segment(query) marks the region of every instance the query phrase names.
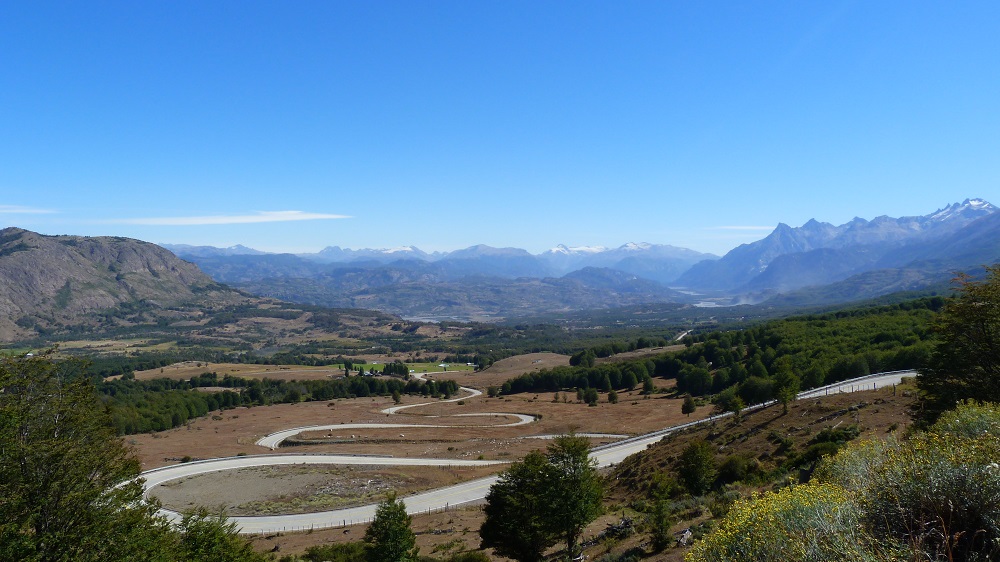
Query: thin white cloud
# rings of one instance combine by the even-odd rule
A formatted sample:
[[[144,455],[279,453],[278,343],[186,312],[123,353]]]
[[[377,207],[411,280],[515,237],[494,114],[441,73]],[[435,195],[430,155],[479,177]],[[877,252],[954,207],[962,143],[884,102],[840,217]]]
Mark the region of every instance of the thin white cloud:
[[[342,219],[351,217],[346,215],[319,213],[314,213],[299,211],[262,211],[251,214],[241,215],[223,215],[176,217],[154,217],[121,219],[106,221],[111,223],[141,225],[164,226],[226,225],[318,220]]]
[[[0,205],[0,214],[53,214],[57,211],[46,209],[42,209],[13,205]]]

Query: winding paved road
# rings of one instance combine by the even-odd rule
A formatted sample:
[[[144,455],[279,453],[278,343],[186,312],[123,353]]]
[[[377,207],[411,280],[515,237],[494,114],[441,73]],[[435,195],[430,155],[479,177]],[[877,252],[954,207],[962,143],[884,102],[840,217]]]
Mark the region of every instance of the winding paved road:
[[[157,485],[172,480],[209,472],[257,466],[301,464],[403,465],[416,466],[474,466],[502,464],[502,461],[481,461],[446,459],[429,459],[317,454],[313,455],[269,455],[213,459],[170,466],[144,472],[146,495]],[[368,522],[374,517],[376,504],[352,508],[305,514],[230,518],[244,534],[316,529]],[[404,497],[408,513],[414,514],[439,510],[484,499],[498,476],[491,476]],[[591,455],[600,468],[619,463],[629,456],[643,450],[672,432],[723,418],[729,413],[679,425],[594,448]],[[902,378],[916,376],[915,371],[898,371],[867,376],[800,393],[797,398],[810,398],[835,393],[859,391],[899,384]],[[338,424],[329,426],[313,426],[274,433],[258,441],[258,445],[274,448],[284,439],[303,431],[337,428],[379,428],[456,427],[445,426],[402,424]],[[506,414],[461,414],[462,416],[493,415],[518,416],[520,421],[505,426],[522,425],[534,421],[533,415]],[[404,409],[431,404],[423,403],[385,409],[383,413],[394,414]],[[160,513],[173,521],[179,520],[181,514],[165,509]],[[449,401],[463,400],[482,393],[462,386],[463,390],[474,394]],[[766,407],[769,403],[746,409],[750,410]]]

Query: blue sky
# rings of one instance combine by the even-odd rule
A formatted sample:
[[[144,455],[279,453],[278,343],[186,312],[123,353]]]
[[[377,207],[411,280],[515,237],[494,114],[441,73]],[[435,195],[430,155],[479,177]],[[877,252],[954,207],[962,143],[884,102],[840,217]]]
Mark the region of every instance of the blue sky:
[[[1000,203],[1000,2],[462,2],[6,2],[0,5],[0,226],[15,225],[49,234],[122,235],[163,243],[246,245],[270,251],[316,251],[328,245],[357,248],[416,245],[428,251],[456,249],[479,243],[541,251],[558,244],[616,246],[629,241],[671,244],[719,254],[762,237],[780,221],[797,227],[811,218],[839,224],[860,217],[920,215],[972,196]]]

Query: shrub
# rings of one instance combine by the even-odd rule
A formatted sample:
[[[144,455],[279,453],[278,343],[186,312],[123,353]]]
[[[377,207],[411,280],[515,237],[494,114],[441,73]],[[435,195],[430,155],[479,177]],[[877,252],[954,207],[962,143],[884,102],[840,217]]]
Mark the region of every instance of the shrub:
[[[760,463],[755,459],[742,454],[728,456],[719,467],[717,480],[719,484],[727,484],[742,481],[753,480],[760,475],[761,471]]]
[[[701,495],[708,491],[714,483],[717,473],[713,447],[705,441],[692,442],[682,453],[678,465],[678,474],[686,489],[693,495]]]
[[[960,561],[1000,555],[1000,470],[996,461],[1000,458],[1000,433],[976,432],[982,421],[981,412],[959,412],[942,419],[944,424],[916,436],[901,449],[889,452],[884,462],[865,487],[863,507],[867,524],[874,529],[884,529],[895,536],[906,537],[913,545],[929,555],[946,557],[950,560]]]
[[[829,482],[855,486],[863,521],[869,532],[889,536],[902,543],[907,544],[924,559],[946,559],[954,561],[988,560],[1000,553],[1000,468],[997,463],[1000,458],[1000,408],[991,405],[961,404],[956,411],[946,413],[928,432],[918,434],[906,442],[863,442],[850,445],[817,473],[817,477]]]
[[[786,488],[776,493],[767,493],[749,500],[736,501],[716,530],[694,545],[685,558],[690,562],[719,562],[735,560],[780,560],[789,562],[866,561],[886,560],[885,553],[879,553],[871,546],[872,541],[859,530],[859,512],[850,500],[850,494],[839,486],[827,483],[815,483]]]

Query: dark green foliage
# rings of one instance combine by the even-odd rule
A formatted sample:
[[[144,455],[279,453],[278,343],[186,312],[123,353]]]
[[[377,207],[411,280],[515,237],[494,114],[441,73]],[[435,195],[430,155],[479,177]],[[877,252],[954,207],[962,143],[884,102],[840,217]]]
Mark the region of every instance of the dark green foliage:
[[[577,542],[584,528],[602,513],[603,486],[596,468],[596,462],[589,458],[590,445],[586,438],[569,435],[559,437],[548,447],[547,458],[553,469],[554,480],[549,495],[549,507],[551,520],[557,531],[566,541],[567,551],[572,557],[576,555]]]
[[[545,456],[540,451],[533,451],[502,473],[498,481],[490,488],[484,509],[485,519],[480,529],[482,548],[493,548],[496,554],[522,562],[534,562],[540,559],[544,550],[555,544],[558,538],[551,526],[548,513],[548,495],[553,470]]]
[[[140,464],[115,436],[87,381],[67,382],[57,366],[44,358],[21,359],[3,358],[0,364],[0,530],[0,560],[90,560],[167,559],[160,543],[169,537],[165,523],[154,519],[155,508],[142,502],[142,485],[130,481],[140,473]]]
[[[140,474],[140,463],[115,435],[107,409],[103,407],[88,380],[78,375],[80,369],[69,363],[53,363],[43,356],[28,359],[0,358],[0,545],[0,560],[59,561],[169,561],[176,560],[250,562],[265,560],[221,518],[198,513],[187,516],[177,531],[156,515],[157,506],[142,499],[142,485],[134,479]]]
[[[655,390],[655,386],[650,378],[646,378],[643,382],[643,388],[642,393],[646,395],[652,394]]]
[[[860,434],[860,428],[856,425],[849,425],[849,426],[833,428],[825,428],[810,440],[810,444],[825,443],[827,442],[842,445],[851,440],[857,438]]]
[[[719,466],[717,476],[717,484],[727,484],[739,482],[753,483],[762,476],[762,469],[759,462],[755,459],[743,454],[738,454],[727,457]]]
[[[627,350],[629,346],[612,343],[589,348],[577,353],[574,366],[549,369],[529,373],[508,381],[502,389],[505,394],[525,392],[553,392],[570,388],[590,388],[624,390],[633,388],[632,374],[636,384],[650,376],[676,379],[677,392],[700,396],[721,393],[734,386],[744,404],[756,404],[776,398],[786,406],[798,391],[874,372],[919,368],[926,364],[932,348],[934,333],[929,329],[931,317],[942,305],[943,299],[934,297],[897,304],[776,320],[760,326],[732,332],[711,332],[686,337],[684,350],[636,360],[589,366],[589,350],[597,357]],[[644,390],[653,386],[644,382]]]
[[[190,562],[262,562],[270,559],[266,556],[257,553],[249,542],[238,536],[235,523],[227,522],[223,514],[210,514],[204,508],[184,515],[179,530],[181,538],[178,553],[178,559]]]
[[[62,309],[67,307],[72,296],[72,288],[69,280],[67,280],[61,288],[55,293],[55,304],[56,308]]]
[[[773,398],[774,392],[774,383],[771,379],[754,376],[751,376],[740,385],[738,392],[741,399],[747,404],[757,404],[765,402]]]
[[[359,541],[343,543],[314,546],[308,548],[301,559],[310,562],[360,562],[365,560],[367,544]]]
[[[427,557],[421,557],[421,562],[492,562],[492,559],[482,552],[476,551],[470,551],[468,552],[456,553],[444,559],[438,559]]]
[[[682,453],[677,466],[677,472],[681,482],[692,495],[701,495],[710,490],[716,478],[717,472],[714,449],[712,445],[704,441],[696,441],[687,446]]]
[[[566,541],[568,554],[573,557],[582,530],[602,512],[603,488],[594,463],[589,457],[589,443],[586,439],[569,435],[556,438],[545,455],[535,450],[521,461],[513,464],[490,489],[484,510],[486,518],[480,530],[483,548],[493,548],[498,554],[522,562],[533,562],[541,559],[542,553],[561,538]]]
[[[596,357],[593,350],[588,349],[572,355],[569,362],[571,366],[593,367],[595,365]]]
[[[682,414],[690,416],[690,414],[695,412],[696,408],[696,404],[693,397],[690,395],[686,395],[683,401],[681,410]]]
[[[367,562],[418,562],[418,549],[415,544],[416,538],[410,527],[411,523],[411,516],[407,515],[404,503],[396,498],[395,493],[390,493],[385,500],[377,506],[374,520],[366,531],[364,540],[369,546],[366,555]]]
[[[458,391],[458,384],[451,380],[424,381],[413,379],[405,382],[395,378],[360,377],[332,380],[287,381],[271,379],[246,379],[228,376],[220,379],[213,373],[206,373],[185,381],[162,379],[140,381],[124,379],[102,382],[96,386],[110,409],[114,425],[120,434],[129,434],[170,429],[213,411],[245,405],[280,403],[295,403],[301,401],[321,401],[359,396],[389,396],[395,393],[438,397],[451,395]],[[191,389],[202,386],[217,386],[235,389],[215,393],[197,392]]]
[[[1000,402],[1000,266],[986,268],[988,277],[983,281],[974,281],[964,275],[958,278],[959,290],[957,297],[946,305],[937,322],[936,329],[941,335],[941,340],[935,348],[931,360],[918,379],[918,385],[925,394],[923,403],[925,420],[933,420],[943,411],[953,408],[961,400],[972,399],[990,402]]]
[[[409,372],[410,370],[408,365],[400,361],[395,361],[385,365],[381,373],[386,376],[396,376],[405,378],[409,376]]]
[[[713,397],[712,402],[720,412],[731,412],[738,417],[744,408],[746,404],[742,397],[737,394],[737,387],[733,386],[726,389]]]

